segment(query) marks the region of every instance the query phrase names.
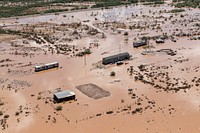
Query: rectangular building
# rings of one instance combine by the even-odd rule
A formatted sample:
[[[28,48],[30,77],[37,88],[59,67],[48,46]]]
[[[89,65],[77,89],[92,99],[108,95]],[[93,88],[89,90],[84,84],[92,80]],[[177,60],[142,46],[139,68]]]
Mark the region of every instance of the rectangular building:
[[[113,56],[106,57],[102,59],[102,64],[106,65],[111,63],[115,63],[119,61],[130,59],[130,54],[127,52],[123,53],[122,53],[115,55],[111,55]]]
[[[54,93],[53,98],[54,101],[58,103],[71,100],[75,100],[75,93],[69,90],[63,90],[65,91],[61,91]]]
[[[147,45],[147,41],[145,40],[140,40],[138,41],[133,43],[133,47],[137,48],[138,47],[142,46]]]
[[[52,62],[54,63],[50,63],[43,65],[39,65],[35,66],[35,72],[37,72],[45,70],[59,67],[59,63],[57,62]]]

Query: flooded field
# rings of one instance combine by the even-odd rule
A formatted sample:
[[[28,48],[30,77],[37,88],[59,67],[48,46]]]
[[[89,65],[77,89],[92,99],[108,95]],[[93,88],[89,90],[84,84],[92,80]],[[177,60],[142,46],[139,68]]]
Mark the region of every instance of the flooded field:
[[[1,29],[4,34],[0,34],[0,86],[1,90],[0,97],[0,132],[5,133],[28,133],[43,132],[54,133],[58,131],[62,133],[67,132],[80,133],[100,133],[105,132],[114,133],[118,132],[123,133],[131,133],[135,132],[142,133],[199,133],[200,129],[199,123],[200,121],[200,92],[199,88],[200,82],[200,64],[199,60],[200,54],[200,16],[199,9],[186,8],[179,12],[174,12],[175,7],[166,4],[156,6],[146,5],[135,5],[115,7],[109,9],[87,10],[79,12],[65,12],[54,14],[26,16],[15,18],[0,19],[0,23]],[[76,99],[71,101],[57,104],[53,100],[53,94],[59,90],[70,90],[74,91],[76,95]],[[127,52],[131,55],[129,60],[122,61],[120,65],[115,63],[107,65],[102,65],[102,58],[117,54]],[[35,65],[43,65],[52,62],[58,62],[60,67],[39,72],[35,72]],[[142,39],[148,40],[148,44],[137,48],[133,48],[133,43]],[[91,86],[77,90],[77,86],[88,84],[98,85],[97,87]]]

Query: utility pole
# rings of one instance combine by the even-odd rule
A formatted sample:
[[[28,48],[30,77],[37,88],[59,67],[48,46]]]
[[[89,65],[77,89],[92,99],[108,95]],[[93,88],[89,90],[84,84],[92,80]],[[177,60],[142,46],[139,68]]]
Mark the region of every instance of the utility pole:
[[[119,43],[119,55],[121,52],[121,43]]]
[[[86,64],[87,66],[86,60],[87,62],[86,57],[87,55],[85,53],[84,57],[84,61],[85,73],[85,77],[86,75]]]

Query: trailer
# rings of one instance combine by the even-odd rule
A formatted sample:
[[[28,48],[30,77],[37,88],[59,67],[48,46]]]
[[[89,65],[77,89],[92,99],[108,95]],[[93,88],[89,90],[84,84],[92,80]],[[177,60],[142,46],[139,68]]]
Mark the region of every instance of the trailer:
[[[50,69],[54,68],[58,68],[59,67],[59,63],[57,62],[52,62],[54,63],[50,63],[43,65],[39,65],[35,66],[35,72],[37,72]]]
[[[137,48],[141,46],[147,45],[147,40],[138,40],[140,41],[133,42],[133,47]]]

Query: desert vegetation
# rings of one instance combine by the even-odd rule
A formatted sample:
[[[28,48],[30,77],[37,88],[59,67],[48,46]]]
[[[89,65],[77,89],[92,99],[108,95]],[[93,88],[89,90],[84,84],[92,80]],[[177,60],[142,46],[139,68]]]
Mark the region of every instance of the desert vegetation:
[[[199,59],[200,27],[199,23],[200,19],[199,8],[186,7],[182,8],[176,7],[176,4],[187,2],[185,1],[177,1],[145,0],[128,0],[124,1],[118,0],[104,0],[100,1],[92,0],[73,1],[55,0],[50,1],[36,0],[27,0],[22,1],[16,0],[1,1],[2,9],[2,17],[15,16],[11,18],[0,18],[0,88],[1,92],[0,99],[0,132],[5,133],[16,130],[21,133],[26,132],[34,133],[41,131],[41,125],[43,132],[55,133],[58,129],[62,129],[62,131],[90,133],[97,132],[119,132],[123,133],[135,130],[142,132],[186,132],[190,131],[199,132],[199,117],[200,105],[199,101],[200,91],[199,89],[200,83],[199,73],[200,69]],[[56,102],[54,94],[63,90],[72,90],[76,95],[75,99],[59,103]],[[128,52],[131,57],[125,60],[119,58],[117,63],[115,59],[108,65],[103,64],[103,58],[115,56],[124,53]],[[52,62],[59,62],[59,68],[36,72],[35,66],[42,66]],[[133,47],[133,42],[138,42],[145,40],[147,44],[137,47]],[[33,15],[20,17],[15,15],[29,15]],[[73,10],[86,9],[79,12]],[[44,14],[48,12],[56,12],[51,14]],[[58,12],[59,11],[71,11],[69,12]],[[186,125],[191,122],[193,125]]]
[[[200,0],[179,0],[181,1],[177,0],[173,0],[173,1],[175,4],[175,6],[180,8],[183,7],[187,7],[200,8],[200,7],[199,3],[200,5]]]
[[[29,15],[38,14],[53,13],[67,11],[71,11],[84,9],[99,8],[107,8],[111,6],[127,5],[139,2],[138,0],[130,0],[126,1],[120,0],[105,0],[101,1],[95,0],[78,0],[74,1],[70,0],[53,0],[49,1],[39,0],[26,0],[22,1],[16,0],[7,0],[5,1],[1,0],[0,3],[0,10],[1,12],[0,17],[9,17],[18,16]],[[154,4],[162,4],[165,2],[162,0],[142,0],[140,2]]]

